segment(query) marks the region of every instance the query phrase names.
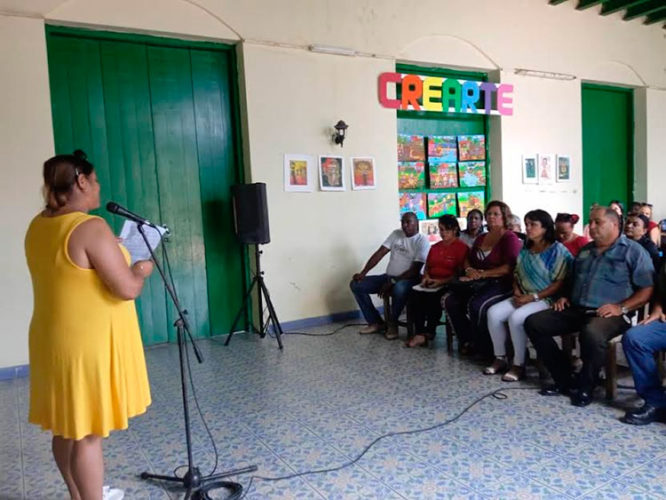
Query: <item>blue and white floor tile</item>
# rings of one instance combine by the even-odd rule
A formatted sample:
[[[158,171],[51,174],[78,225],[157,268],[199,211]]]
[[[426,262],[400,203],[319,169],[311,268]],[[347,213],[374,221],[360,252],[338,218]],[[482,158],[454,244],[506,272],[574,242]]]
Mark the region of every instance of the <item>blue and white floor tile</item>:
[[[543,398],[535,393],[539,383],[533,369],[525,383],[503,384],[499,377],[483,377],[481,365],[447,353],[442,338],[433,349],[405,349],[400,342],[389,342],[378,336],[358,336],[354,327],[326,337],[284,336],[285,350],[279,351],[275,340],[240,333],[226,348],[221,337],[198,342],[207,362],[191,365],[199,403],[219,450],[217,472],[257,465],[258,472],[229,478],[247,486],[246,499],[538,499],[582,498],[597,499],[666,499],[666,426],[660,423],[638,428],[617,422],[626,406],[639,403],[633,391],[623,389],[612,406],[599,401],[584,409],[572,407],[566,397]],[[127,499],[181,499],[184,494],[172,485],[143,481],[136,475],[145,470],[167,475],[186,462],[177,349],[172,345],[146,349],[153,400],[147,413],[133,420],[128,431],[115,433],[105,442],[107,483],[125,489]],[[67,499],[67,491],[50,454],[50,435],[27,423],[29,379],[0,381],[0,499]],[[194,461],[205,474],[213,468],[215,456],[207,433],[199,417],[190,391]],[[379,440],[359,459],[361,452],[382,434],[430,428],[422,433],[393,435]],[[461,411],[483,396],[503,387],[506,400],[487,397],[459,416]],[[297,473],[336,468],[357,459],[354,463],[340,469],[294,477]],[[337,324],[309,329],[312,334],[331,331]]]

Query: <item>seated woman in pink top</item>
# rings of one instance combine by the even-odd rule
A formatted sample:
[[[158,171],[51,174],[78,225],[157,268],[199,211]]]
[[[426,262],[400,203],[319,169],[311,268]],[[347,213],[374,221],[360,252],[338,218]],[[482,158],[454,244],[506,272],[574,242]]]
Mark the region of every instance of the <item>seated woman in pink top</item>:
[[[487,325],[486,313],[490,307],[512,295],[512,277],[517,257],[522,247],[522,242],[509,227],[511,220],[511,212],[508,206],[500,201],[491,201],[486,205],[485,216],[488,232],[477,236],[466,263],[465,274],[453,287],[451,293],[444,297],[444,305],[450,323],[458,338],[459,348],[462,353],[470,353],[473,348],[491,357],[493,352]]]
[[[581,248],[591,241],[589,239],[574,232],[574,226],[579,220],[579,216],[575,214],[563,213],[558,213],[555,220],[556,234],[556,239],[566,247],[573,257],[577,256]]]

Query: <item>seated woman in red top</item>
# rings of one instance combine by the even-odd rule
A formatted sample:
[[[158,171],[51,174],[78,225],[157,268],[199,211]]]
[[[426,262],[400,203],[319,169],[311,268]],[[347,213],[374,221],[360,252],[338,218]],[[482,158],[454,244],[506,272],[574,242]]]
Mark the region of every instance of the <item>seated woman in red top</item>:
[[[558,213],[555,220],[556,232],[556,239],[566,247],[573,257],[577,256],[581,248],[591,241],[584,236],[574,233],[574,226],[579,220],[579,216],[575,214],[562,213]]]
[[[456,285],[452,292],[445,296],[444,304],[450,324],[455,332],[461,353],[471,353],[473,347],[492,358],[493,350],[487,327],[487,311],[492,305],[512,296],[512,277],[517,257],[522,247],[522,242],[509,227],[512,215],[508,206],[502,201],[491,201],[486,205],[485,216],[488,232],[477,237],[467,259],[465,274]]]
[[[461,273],[468,251],[468,246],[458,238],[460,231],[457,219],[452,215],[442,215],[438,221],[441,241],[431,247],[426,261],[424,274],[420,284],[414,287],[410,299],[410,306],[414,321],[416,334],[406,342],[407,347],[425,346],[434,339],[438,323],[442,313],[441,298],[446,291],[446,283]]]

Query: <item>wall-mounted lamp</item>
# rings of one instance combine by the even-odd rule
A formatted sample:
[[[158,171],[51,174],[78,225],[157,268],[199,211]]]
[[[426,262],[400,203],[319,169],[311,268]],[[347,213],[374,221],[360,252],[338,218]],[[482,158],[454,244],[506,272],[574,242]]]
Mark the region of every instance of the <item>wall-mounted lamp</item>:
[[[335,144],[339,144],[342,148],[345,137],[346,131],[349,126],[342,120],[339,120],[334,126],[335,131],[332,137]]]

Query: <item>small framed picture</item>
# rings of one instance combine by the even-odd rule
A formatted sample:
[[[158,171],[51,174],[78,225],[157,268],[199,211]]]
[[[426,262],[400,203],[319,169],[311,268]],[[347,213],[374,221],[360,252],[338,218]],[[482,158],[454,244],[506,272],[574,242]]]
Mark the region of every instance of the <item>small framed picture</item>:
[[[555,181],[555,155],[550,153],[546,154],[538,154],[538,167],[537,169],[538,173],[539,184],[553,184]]]
[[[536,155],[523,155],[522,160],[522,178],[523,184],[538,184],[537,163],[537,159]]]
[[[319,167],[320,189],[323,191],[345,191],[344,165],[344,161],[343,157],[337,156],[319,156]]]
[[[571,159],[569,155],[558,155],[556,165],[557,163],[557,176],[556,178],[557,182],[571,182]]]
[[[353,190],[363,190],[376,189],[376,176],[374,158],[370,157],[351,157],[351,181]]]
[[[284,154],[284,181],[285,191],[290,192],[312,192],[314,187],[314,160],[313,156],[294,154]]]
[[[426,236],[431,244],[438,243],[436,242],[441,241],[441,237],[439,234],[439,229],[438,220],[423,220],[419,221],[419,229],[420,233]]]

